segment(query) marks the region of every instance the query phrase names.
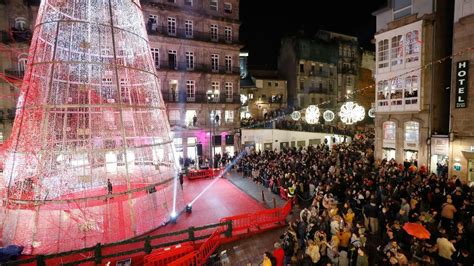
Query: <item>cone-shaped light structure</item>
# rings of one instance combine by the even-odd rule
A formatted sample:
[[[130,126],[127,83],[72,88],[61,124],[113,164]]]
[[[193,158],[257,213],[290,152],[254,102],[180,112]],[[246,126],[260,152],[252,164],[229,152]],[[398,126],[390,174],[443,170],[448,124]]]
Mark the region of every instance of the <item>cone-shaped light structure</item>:
[[[83,248],[100,243],[114,242],[142,234],[162,224],[173,211],[185,208],[178,195],[178,203],[172,200],[177,169],[169,126],[159,86],[159,80],[155,73],[141,10],[138,0],[42,0],[29,53],[28,65],[17,107],[17,113],[6,158],[1,194],[3,200],[1,218],[3,244],[24,245],[26,253],[36,254],[57,252]],[[108,191],[108,179],[113,187]]]

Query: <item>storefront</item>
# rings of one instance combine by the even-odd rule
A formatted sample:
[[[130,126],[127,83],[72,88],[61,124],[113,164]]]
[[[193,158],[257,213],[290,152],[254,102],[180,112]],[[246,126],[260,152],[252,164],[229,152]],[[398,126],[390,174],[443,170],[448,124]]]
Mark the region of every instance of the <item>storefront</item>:
[[[388,122],[383,123],[383,132],[382,153],[382,158],[385,159],[389,160],[397,158],[396,157],[396,126],[395,122],[390,121],[386,121]]]
[[[404,150],[404,158],[402,159],[410,161],[418,160],[419,142],[419,123],[414,121],[410,121],[405,123],[405,127]]]
[[[431,139],[431,155],[430,168],[431,172],[436,173],[438,166],[439,165],[446,166],[448,163],[449,141],[449,140],[448,136],[433,136]]]

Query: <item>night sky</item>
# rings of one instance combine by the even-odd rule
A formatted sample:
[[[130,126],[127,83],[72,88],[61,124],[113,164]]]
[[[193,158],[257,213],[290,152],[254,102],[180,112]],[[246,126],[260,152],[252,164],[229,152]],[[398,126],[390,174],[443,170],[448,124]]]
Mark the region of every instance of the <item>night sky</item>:
[[[242,24],[240,30],[240,39],[249,51],[249,68],[272,68],[276,69],[276,65],[281,37],[289,35],[293,35],[303,30],[305,35],[313,35],[320,29],[356,36],[363,47],[373,50],[374,48],[370,41],[373,37],[375,30],[375,17],[370,13],[386,6],[387,0],[348,0],[344,1],[332,0],[294,0],[290,1],[274,0],[240,0],[240,20]]]

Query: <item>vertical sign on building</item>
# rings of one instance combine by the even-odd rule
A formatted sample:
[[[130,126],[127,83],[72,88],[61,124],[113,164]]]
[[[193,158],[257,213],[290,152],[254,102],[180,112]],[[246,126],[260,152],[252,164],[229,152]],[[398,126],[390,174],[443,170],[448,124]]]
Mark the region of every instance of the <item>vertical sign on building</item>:
[[[467,100],[468,78],[468,71],[469,61],[459,61],[461,62],[457,62],[456,69],[456,79],[455,108],[466,108],[467,106]]]

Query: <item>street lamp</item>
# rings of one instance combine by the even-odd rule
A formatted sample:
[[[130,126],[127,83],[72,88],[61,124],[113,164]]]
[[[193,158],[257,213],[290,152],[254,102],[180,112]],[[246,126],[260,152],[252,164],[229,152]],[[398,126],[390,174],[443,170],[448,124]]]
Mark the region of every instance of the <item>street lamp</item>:
[[[213,116],[214,115],[215,116],[213,108],[212,111],[209,104],[212,102],[215,102],[218,96],[218,91],[212,90],[208,90],[206,94],[207,96],[207,101],[210,114],[209,115],[210,124],[209,133],[209,140],[210,138],[209,145],[210,152],[209,155],[210,156],[209,163],[209,168],[212,168],[213,164],[213,127],[215,120]]]

